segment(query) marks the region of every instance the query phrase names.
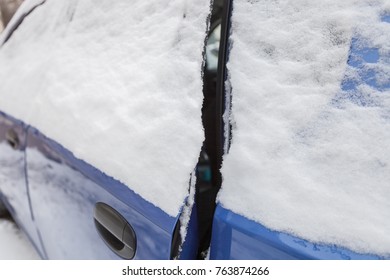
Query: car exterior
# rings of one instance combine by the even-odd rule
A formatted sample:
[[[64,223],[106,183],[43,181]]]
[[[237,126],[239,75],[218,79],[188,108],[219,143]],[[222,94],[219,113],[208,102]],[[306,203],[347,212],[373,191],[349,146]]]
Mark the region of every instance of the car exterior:
[[[381,0],[375,8],[367,0],[360,6],[352,1],[344,3],[328,0],[326,8],[311,4],[233,0],[219,1],[188,1],[176,0],[167,5],[154,1],[112,2],[32,0],[23,3],[0,37],[0,196],[2,204],[26,233],[43,259],[388,259],[390,255],[388,234],[390,213],[388,181],[390,154],[384,143],[389,141],[389,39],[389,7]],[[341,11],[356,16],[344,21]]]

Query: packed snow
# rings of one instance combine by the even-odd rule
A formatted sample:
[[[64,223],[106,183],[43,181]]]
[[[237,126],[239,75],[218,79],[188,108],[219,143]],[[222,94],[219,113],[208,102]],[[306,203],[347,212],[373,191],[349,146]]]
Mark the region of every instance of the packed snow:
[[[383,0],[365,1],[345,0],[327,0],[323,1],[299,0],[294,1],[284,0],[244,1],[236,0],[233,7],[231,40],[232,46],[228,67],[229,73],[229,83],[232,89],[232,108],[230,119],[233,126],[231,148],[223,163],[223,187],[218,199],[223,206],[258,222],[274,230],[287,232],[313,242],[338,245],[362,253],[370,253],[390,257],[390,93],[388,85],[390,74],[390,26],[384,15],[390,13],[390,2]],[[375,87],[356,78],[356,70],[346,67],[352,38],[359,37],[358,46],[376,50],[381,58],[375,64],[368,62],[364,67],[376,67],[376,83],[383,87]],[[357,103],[354,94],[370,97],[374,102],[369,105]],[[355,88],[341,87],[343,79],[354,79],[358,84]]]
[[[0,219],[0,260],[30,260],[41,259],[29,240],[11,220],[7,219]]]
[[[201,108],[203,99],[201,70],[203,61],[203,50],[207,27],[207,17],[210,12],[210,0],[132,1],[130,6],[127,0],[111,1],[60,1],[48,0],[24,19],[23,23],[0,50],[0,110],[35,127],[47,136],[69,149],[79,158],[84,160],[127,185],[137,193],[172,216],[176,216],[188,195],[190,175],[195,168],[204,137],[201,119]],[[18,12],[23,13],[41,1],[31,0],[24,3]]]

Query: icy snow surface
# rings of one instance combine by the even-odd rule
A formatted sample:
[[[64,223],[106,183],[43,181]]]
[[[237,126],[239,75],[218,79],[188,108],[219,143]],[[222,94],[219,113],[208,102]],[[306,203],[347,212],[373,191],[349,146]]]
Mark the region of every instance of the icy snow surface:
[[[390,12],[390,1],[342,0],[313,1],[309,0],[264,0],[260,1],[235,0],[233,10],[232,49],[228,66],[232,91],[232,113],[233,137],[230,152],[224,159],[223,170],[223,188],[218,198],[223,206],[278,231],[287,232],[313,242],[338,245],[363,253],[373,253],[390,258],[390,60],[390,24],[387,19]],[[375,52],[363,68],[367,81],[359,80],[359,70],[347,64],[350,45],[354,37],[359,38],[356,48],[367,48]],[[341,86],[344,78],[350,81]]]
[[[75,155],[129,186],[136,192],[172,216],[176,216],[188,193],[190,174],[195,168],[204,136],[201,120],[201,108],[203,99],[201,74],[203,45],[206,32],[206,21],[210,8],[209,0],[199,0],[195,1],[179,0],[162,1],[158,0],[76,1],[59,1],[49,0],[28,16],[0,51],[0,110],[37,128],[43,133],[72,151]],[[40,1],[32,0],[24,4],[23,9]]]
[[[6,219],[0,219],[0,260],[16,260],[18,259],[23,260],[27,260],[40,259],[40,258],[28,239],[15,225],[14,223]]]

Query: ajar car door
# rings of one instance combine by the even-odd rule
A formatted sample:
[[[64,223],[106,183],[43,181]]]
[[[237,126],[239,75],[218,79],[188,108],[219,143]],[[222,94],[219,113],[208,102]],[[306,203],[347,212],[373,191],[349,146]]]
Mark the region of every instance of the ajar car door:
[[[12,77],[10,82],[0,85],[0,94],[3,101],[7,89],[14,97],[0,104],[1,110],[28,124],[26,139],[26,168],[28,187],[35,224],[41,235],[43,247],[40,251],[42,257],[53,259],[110,259],[114,258],[143,259],[195,258],[197,249],[193,205],[194,204],[195,170],[204,136],[201,120],[203,51],[210,5],[209,1],[110,1],[59,1],[47,0],[26,16],[2,46],[0,56],[0,78]],[[20,9],[25,9],[35,1],[26,1]],[[19,75],[10,75],[13,70]]]

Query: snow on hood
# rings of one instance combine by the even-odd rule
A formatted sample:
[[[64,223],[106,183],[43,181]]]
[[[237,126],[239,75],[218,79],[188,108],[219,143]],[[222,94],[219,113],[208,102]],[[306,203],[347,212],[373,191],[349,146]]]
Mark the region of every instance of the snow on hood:
[[[209,0],[188,1],[184,0],[161,1],[157,0],[78,1],[74,0],[64,1],[47,0],[44,4],[31,13],[0,50],[0,110],[33,126],[71,151],[80,158],[127,185],[137,193],[172,216],[176,216],[188,193],[191,172],[195,168],[204,137],[201,119],[201,108],[203,99],[201,74],[207,17],[210,12]],[[24,4],[22,10],[40,2],[35,0]]]
[[[313,242],[339,245],[360,252],[390,256],[390,48],[390,23],[386,14],[390,14],[390,3],[386,1],[327,0],[323,1],[299,0],[272,0],[252,1],[236,0],[233,7],[230,61],[228,65],[229,80],[232,90],[232,111],[230,116],[233,127],[231,148],[223,163],[223,185],[218,199],[223,206],[260,223],[274,230],[287,232]],[[371,60],[361,62],[347,66],[351,41],[357,53],[372,50]]]

